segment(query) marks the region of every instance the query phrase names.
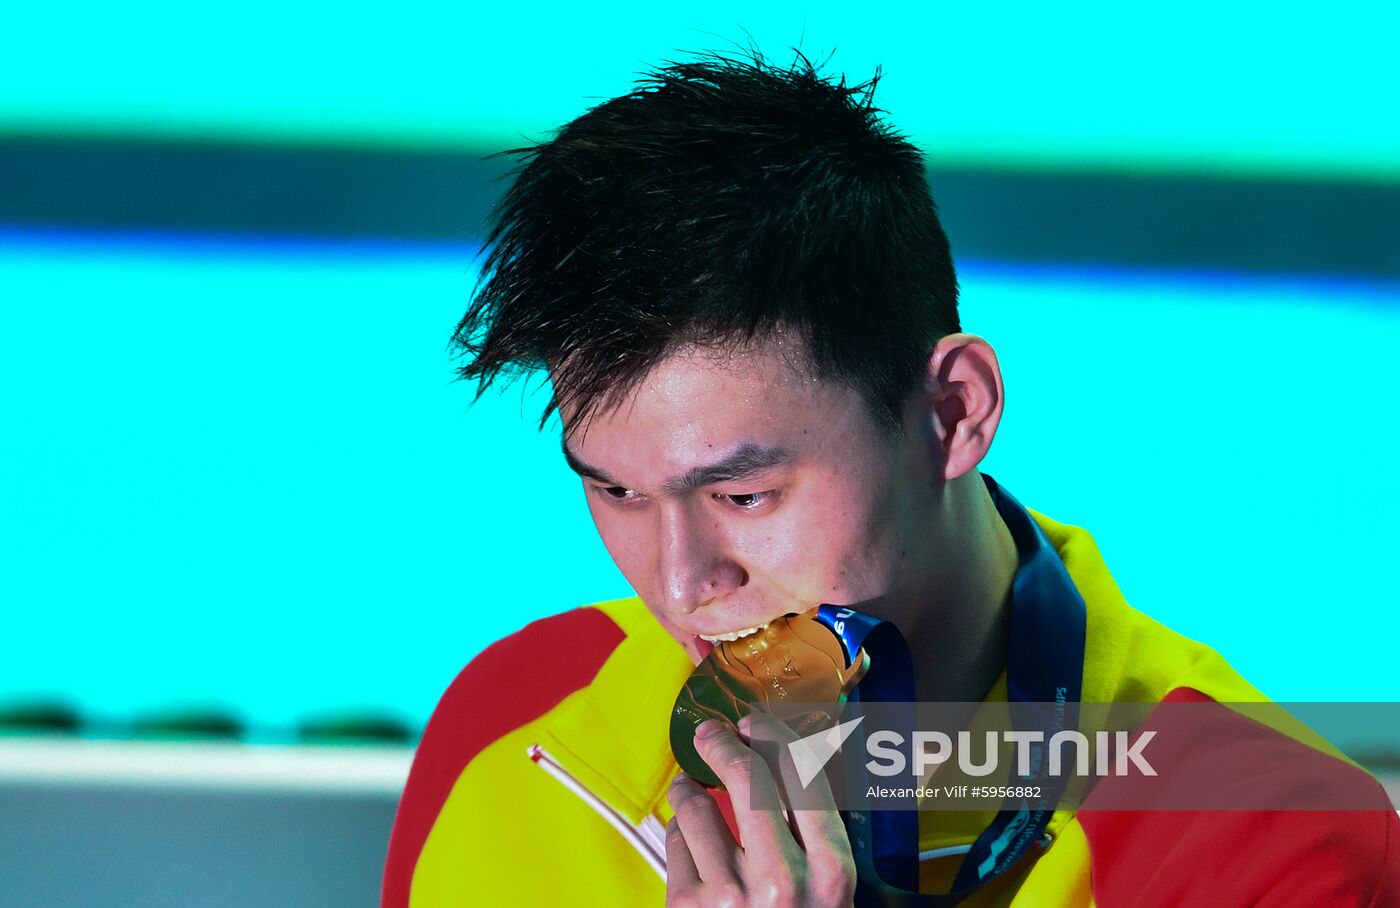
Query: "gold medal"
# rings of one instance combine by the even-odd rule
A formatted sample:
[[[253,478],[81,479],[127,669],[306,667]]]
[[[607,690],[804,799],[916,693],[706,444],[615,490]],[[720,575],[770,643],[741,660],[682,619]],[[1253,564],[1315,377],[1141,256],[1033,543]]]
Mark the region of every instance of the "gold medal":
[[[684,773],[706,785],[720,788],[722,783],[694,749],[694,731],[701,722],[713,718],[735,723],[750,711],[749,703],[831,703],[834,708],[845,702],[870,665],[864,648],[848,666],[842,645],[836,634],[818,621],[816,607],[800,615],[779,617],[762,630],[737,640],[720,642],[690,675],[676,699],[670,726],[671,748]],[[829,720],[829,711],[815,711],[792,728],[800,736]]]

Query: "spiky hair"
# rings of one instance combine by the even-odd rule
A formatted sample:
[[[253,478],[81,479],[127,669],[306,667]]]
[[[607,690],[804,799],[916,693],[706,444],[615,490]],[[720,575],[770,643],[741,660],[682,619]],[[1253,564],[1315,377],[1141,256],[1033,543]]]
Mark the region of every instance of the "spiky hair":
[[[502,153],[518,158],[514,181],[495,211],[481,281],[450,345],[463,361],[458,376],[478,381],[477,398],[499,377],[546,369],[555,389],[540,424],[559,406],[585,417],[624,398],[666,354],[685,344],[742,344],[787,329],[803,339],[811,372],[862,391],[883,426],[897,425],[904,400],[918,383],[937,338],[959,330],[956,279],[946,238],[938,221],[919,150],[884,122],[872,96],[881,73],[858,85],[827,77],[801,51],[783,68],[751,50],[737,56],[708,51],[683,62],[667,62],[642,76],[630,93],[599,104],[561,128],[548,141]]]

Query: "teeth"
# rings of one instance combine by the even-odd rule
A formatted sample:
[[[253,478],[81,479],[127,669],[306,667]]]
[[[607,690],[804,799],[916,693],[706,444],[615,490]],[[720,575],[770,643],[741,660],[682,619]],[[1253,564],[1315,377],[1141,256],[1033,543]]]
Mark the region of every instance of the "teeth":
[[[766,622],[761,625],[713,636],[702,635],[698,635],[702,639],[711,643],[728,642],[734,641],[758,632],[766,628],[770,622]]]

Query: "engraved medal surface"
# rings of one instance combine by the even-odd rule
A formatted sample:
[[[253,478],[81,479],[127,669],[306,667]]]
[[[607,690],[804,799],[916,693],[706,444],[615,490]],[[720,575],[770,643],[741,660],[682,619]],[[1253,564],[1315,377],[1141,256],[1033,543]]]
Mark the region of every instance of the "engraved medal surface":
[[[734,723],[749,713],[749,703],[808,702],[831,702],[835,707],[843,703],[868,669],[871,660],[863,647],[848,665],[843,646],[835,633],[817,620],[818,609],[814,608],[800,615],[777,618],[762,630],[734,641],[719,642],[690,675],[676,699],[670,723],[670,739],[673,753],[685,774],[710,787],[722,787],[719,779],[694,749],[694,730],[704,720],[714,718]],[[826,722],[830,717],[822,712],[792,729],[799,735]]]

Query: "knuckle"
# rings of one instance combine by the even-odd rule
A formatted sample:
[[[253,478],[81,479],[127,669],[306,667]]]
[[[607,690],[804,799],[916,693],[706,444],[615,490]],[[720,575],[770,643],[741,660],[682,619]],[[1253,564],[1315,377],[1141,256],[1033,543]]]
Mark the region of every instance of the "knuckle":
[[[814,878],[808,885],[813,904],[826,905],[850,905],[855,893],[857,877],[853,861],[843,861],[841,866],[836,867]]]
[[[765,881],[754,893],[753,905],[768,908],[792,908],[803,903],[799,897],[801,888],[791,875],[784,873],[774,875]]]
[[[722,764],[726,777],[741,783],[749,782],[752,775],[752,762],[746,754],[738,753],[727,755]]]
[[[680,832],[679,822],[691,823],[708,812],[706,802],[709,797],[702,795],[696,795],[683,800],[675,807],[674,812],[677,819],[676,832]]]

